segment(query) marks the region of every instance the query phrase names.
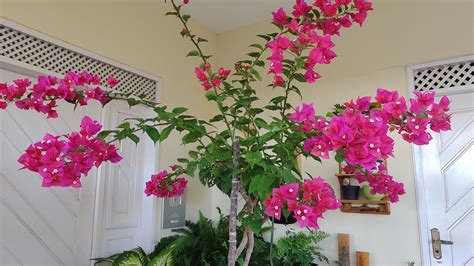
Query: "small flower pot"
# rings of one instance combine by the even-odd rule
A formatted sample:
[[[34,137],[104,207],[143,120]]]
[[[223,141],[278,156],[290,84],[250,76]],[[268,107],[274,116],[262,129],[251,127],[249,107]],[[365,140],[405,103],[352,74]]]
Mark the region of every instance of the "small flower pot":
[[[295,219],[294,214],[295,213],[291,212],[287,219],[283,214],[281,217],[281,219],[275,219],[273,217],[269,218],[272,220],[274,219],[274,224],[275,223],[278,224],[282,224],[286,225],[293,224],[297,222],[296,217]]]
[[[341,186],[342,192],[342,198],[345,200],[357,200],[359,197],[360,186],[347,185],[345,186]]]
[[[383,199],[384,195],[380,194],[373,194],[371,193],[371,189],[369,185],[365,184],[362,187],[362,194],[365,195],[363,196],[369,200],[378,201],[379,201]]]

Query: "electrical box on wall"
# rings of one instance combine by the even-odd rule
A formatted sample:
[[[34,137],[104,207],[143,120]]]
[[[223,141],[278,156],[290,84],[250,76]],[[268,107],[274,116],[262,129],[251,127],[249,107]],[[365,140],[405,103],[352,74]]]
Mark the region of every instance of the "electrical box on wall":
[[[186,209],[185,202],[185,193],[179,197],[167,198],[162,199],[162,229],[177,228],[185,226],[185,219],[186,221],[185,213]]]

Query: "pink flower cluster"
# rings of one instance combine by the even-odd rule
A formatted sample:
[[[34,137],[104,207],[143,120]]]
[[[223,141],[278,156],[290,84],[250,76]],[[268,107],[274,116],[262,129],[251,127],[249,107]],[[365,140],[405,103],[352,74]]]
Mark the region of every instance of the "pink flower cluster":
[[[207,64],[204,64],[200,67],[196,67],[195,70],[195,74],[198,79],[203,87],[205,91],[211,90],[212,88],[216,88],[220,86],[221,85],[223,80],[224,80],[230,75],[231,71],[223,68],[219,68],[218,72],[214,74],[211,70],[211,67],[209,63],[205,63]]]
[[[392,176],[388,175],[387,171],[384,165],[380,164],[378,167],[378,171],[375,173],[361,169],[357,169],[354,173],[354,178],[360,183],[367,182],[371,188],[371,194],[381,194],[386,195],[391,202],[399,202],[399,196],[405,194],[404,185],[403,183],[395,181]]]
[[[450,116],[446,113],[449,109],[449,99],[445,97],[441,98],[439,104],[434,103],[434,92],[416,93],[416,99],[410,99],[411,106],[408,108],[404,97],[400,97],[396,91],[390,91],[378,88],[374,103],[370,96],[359,98],[355,101],[345,103],[345,108],[342,113],[332,117],[329,121],[322,117],[316,119],[313,106],[309,104],[303,104],[302,108],[297,107],[295,112],[289,116],[290,120],[303,125],[299,129],[311,134],[310,138],[304,143],[304,151],[329,160],[329,151],[342,151],[346,161],[351,165],[360,165],[368,170],[375,168],[377,159],[383,159],[393,155],[394,141],[388,134],[389,130],[398,130],[405,140],[420,145],[428,144],[432,138],[427,129],[429,124],[431,129],[438,132],[450,129]]]
[[[282,211],[284,208],[289,212],[293,212],[296,219],[301,227],[306,227],[306,226],[317,229],[319,228],[317,221],[318,219],[323,218],[323,214],[329,210],[335,210],[341,206],[332,189],[320,176],[314,179],[306,179],[300,187],[300,183],[295,183],[285,184],[273,189],[272,195],[267,197],[263,204],[265,207],[265,214],[276,219],[282,219]]]
[[[97,134],[103,126],[86,115],[82,120],[79,132],[75,132],[62,136],[54,136],[47,133],[41,141],[30,145],[17,161],[24,166],[22,169],[27,169],[31,171],[39,173],[43,179],[42,186],[47,187],[56,186],[67,187],[71,186],[76,188],[81,187],[81,175],[86,176],[93,166],[98,167],[105,161],[109,161],[113,163],[119,162],[122,158],[117,152],[117,148],[112,144],[108,144],[97,138]]]
[[[10,86],[6,83],[0,83],[0,109],[6,109],[9,103],[14,103],[18,108],[26,110],[34,110],[41,113],[46,114],[48,118],[56,118],[58,115],[56,110],[57,104],[57,100],[64,100],[76,104],[85,105],[91,100],[96,100],[105,105],[110,99],[105,91],[98,86],[101,80],[100,77],[91,74],[85,71],[77,74],[73,72],[68,72],[63,78],[59,80],[55,77],[51,76],[39,76],[36,83],[32,85],[31,81],[27,79],[23,79],[15,80]],[[114,87],[119,82],[111,76],[106,80],[110,87]],[[85,87],[95,86],[94,90],[85,88]],[[84,87],[82,91],[76,87]]]
[[[428,131],[428,126],[435,132],[450,130],[449,101],[448,97],[442,97],[438,103],[434,103],[434,92],[416,92],[416,98],[409,99],[410,104],[409,108],[406,100],[395,91],[390,91],[378,88],[374,103],[369,96],[345,103],[344,110],[328,120],[323,117],[316,118],[313,106],[309,104],[303,104],[302,108],[297,107],[294,113],[290,115],[289,119],[301,125],[298,129],[310,134],[304,145],[304,151],[320,158],[329,159],[329,152],[336,151],[343,155],[345,161],[352,166],[359,166],[370,171],[376,167],[377,160],[385,159],[389,156],[393,156],[394,140],[388,135],[389,131],[398,131],[406,141],[419,145],[428,144],[432,137]],[[366,175],[367,180],[373,189],[378,181],[385,185],[384,191],[391,191],[391,199],[398,199],[394,194],[402,193],[403,189],[392,177],[385,174],[379,174],[377,182],[374,176]]]
[[[165,197],[174,197],[182,195],[187,185],[187,181],[184,177],[179,177],[173,178],[165,169],[157,174],[151,176],[151,180],[146,182],[145,194],[148,196],[153,195],[160,198]],[[172,171],[176,168],[172,167]]]
[[[273,23],[280,25],[288,29],[291,34],[297,36],[294,40],[290,40],[286,35],[279,35],[267,44],[272,53],[270,57],[266,58],[270,61],[269,73],[273,74],[274,78],[273,82],[274,86],[283,86],[284,80],[281,75],[283,72],[284,52],[288,50],[296,54],[300,55],[303,50],[311,48],[310,52],[305,60],[305,70],[304,77],[308,83],[313,83],[316,79],[320,78],[320,74],[315,71],[314,67],[319,64],[329,64],[336,55],[332,48],[335,46],[331,39],[332,35],[339,34],[340,27],[352,27],[353,21],[362,25],[366,18],[368,11],[372,9],[372,3],[366,0],[338,0],[334,1],[326,0],[317,0],[313,3],[313,7],[307,4],[305,0],[296,0],[292,13],[292,17],[287,15],[282,8],[273,13]],[[320,14],[314,20],[313,16],[314,14]],[[322,34],[318,34],[317,30],[322,31]],[[339,9],[346,11],[342,14]]]

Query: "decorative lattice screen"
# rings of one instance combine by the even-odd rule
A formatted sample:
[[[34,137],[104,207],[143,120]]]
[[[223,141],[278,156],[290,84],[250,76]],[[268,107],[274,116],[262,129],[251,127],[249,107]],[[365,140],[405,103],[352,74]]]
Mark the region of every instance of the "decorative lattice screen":
[[[117,78],[120,82],[115,89],[125,92],[131,92],[137,96],[145,93],[147,99],[154,100],[158,89],[158,82],[154,80],[98,60],[35,37],[0,24],[0,55],[11,59],[37,67],[42,69],[60,74],[64,74],[70,70],[77,72],[78,71],[86,70],[99,76],[103,77],[103,82],[106,82],[106,77],[112,75]]]
[[[438,89],[444,89],[474,84],[474,61],[466,61],[464,62],[456,63],[454,64],[444,65],[415,70],[414,75],[414,83],[416,91],[424,91]]]

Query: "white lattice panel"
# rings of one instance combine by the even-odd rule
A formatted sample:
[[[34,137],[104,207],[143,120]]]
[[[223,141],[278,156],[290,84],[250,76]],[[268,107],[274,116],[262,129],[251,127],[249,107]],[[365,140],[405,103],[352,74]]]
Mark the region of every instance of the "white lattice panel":
[[[112,75],[117,78],[120,82],[116,89],[128,93],[130,92],[137,96],[145,94],[148,100],[155,100],[158,86],[157,81],[90,57],[60,46],[35,37],[25,33],[0,24],[0,56],[1,56],[60,74],[64,74],[70,70],[77,72],[85,70],[102,77],[104,85],[108,76]]]
[[[414,82],[415,90],[418,91],[437,90],[463,86],[470,85],[474,84],[474,61],[466,61],[458,63],[431,67],[421,69],[417,69],[414,73]]]

